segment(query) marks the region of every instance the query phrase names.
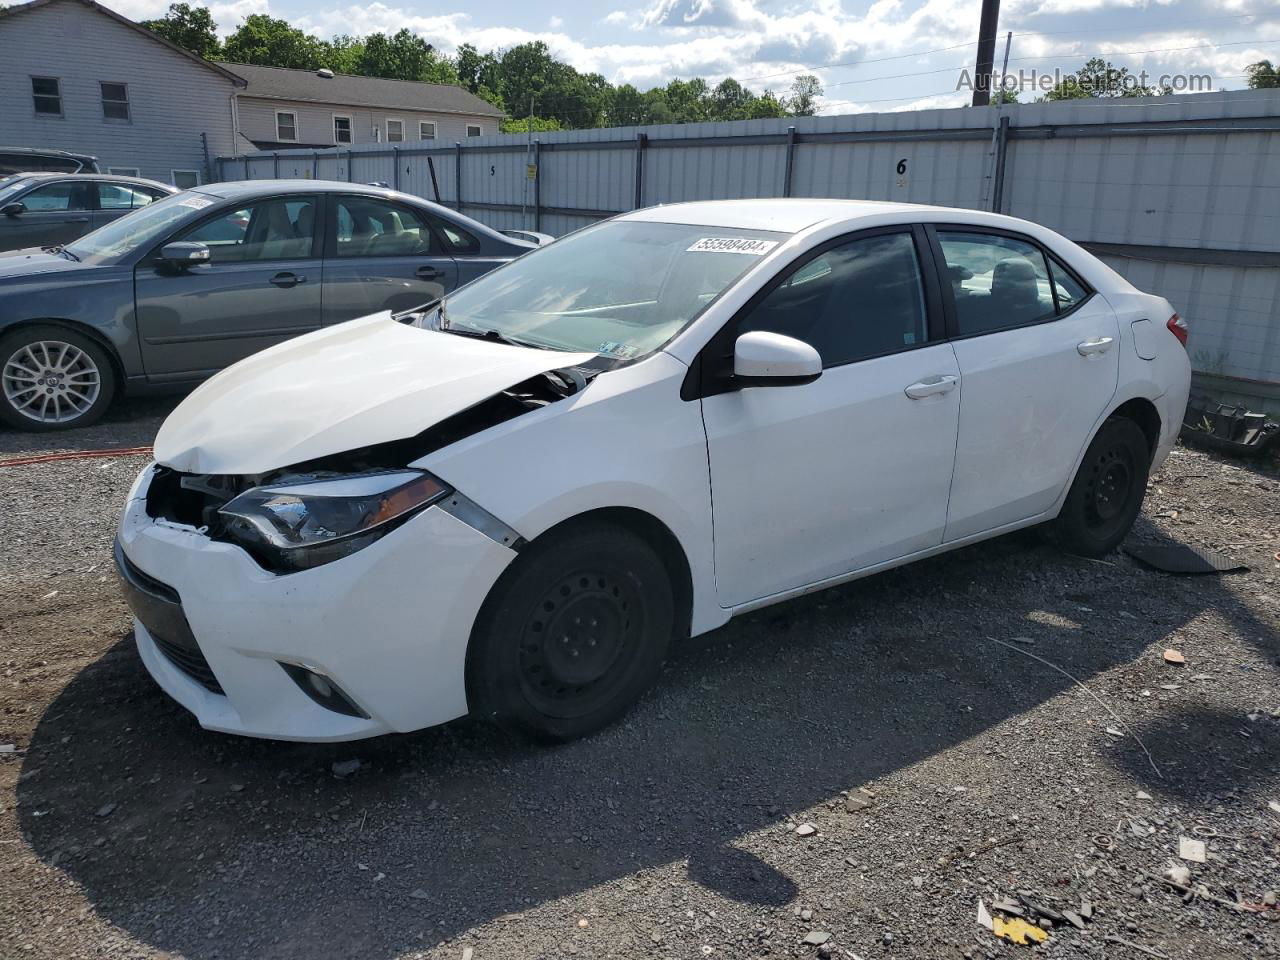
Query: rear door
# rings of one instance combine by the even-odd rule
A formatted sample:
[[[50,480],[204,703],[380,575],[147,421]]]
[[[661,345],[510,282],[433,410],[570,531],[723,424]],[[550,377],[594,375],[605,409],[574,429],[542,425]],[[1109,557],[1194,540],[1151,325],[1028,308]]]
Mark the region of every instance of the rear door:
[[[443,240],[422,212],[411,206],[374,196],[336,194],[329,197],[329,227],[323,271],[324,293],[324,324],[330,325],[384,310],[401,311],[438,299],[457,285],[457,267]]]
[[[933,232],[936,258],[943,266],[949,326],[962,378],[959,434],[945,538],[948,542],[1037,516],[1048,511],[1071,478],[1074,464],[1115,393],[1118,375],[1118,326],[1114,311],[1076,276],[1029,238],[994,230],[938,225]]]
[[[320,244],[318,237],[318,195],[287,195],[226,206],[168,240],[205,242],[212,254],[210,263],[177,269],[158,259],[159,248],[135,268],[136,314],[147,377],[160,380],[199,379],[264,348],[320,327],[322,305]]]
[[[90,229],[94,202],[94,185],[91,181],[57,180],[45,182],[15,199],[24,205],[25,210],[18,215],[0,217],[0,249],[17,249],[28,247],[62,245],[72,241]]]

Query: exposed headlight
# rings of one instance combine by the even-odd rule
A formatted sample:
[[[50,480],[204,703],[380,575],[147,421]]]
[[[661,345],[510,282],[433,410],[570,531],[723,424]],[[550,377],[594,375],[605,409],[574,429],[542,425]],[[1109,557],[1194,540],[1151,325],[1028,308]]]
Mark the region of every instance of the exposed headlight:
[[[413,514],[445,496],[450,489],[432,475],[416,470],[370,472],[333,479],[310,480],[253,488],[235,497],[218,510],[228,538],[244,547],[269,568],[290,571],[306,569],[336,560],[371,544]]]

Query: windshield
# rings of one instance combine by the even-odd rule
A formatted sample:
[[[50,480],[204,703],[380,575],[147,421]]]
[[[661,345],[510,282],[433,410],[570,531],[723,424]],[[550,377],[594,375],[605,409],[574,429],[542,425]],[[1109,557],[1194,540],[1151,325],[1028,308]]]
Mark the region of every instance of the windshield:
[[[65,249],[81,260],[96,259],[111,259],[124,255],[141,246],[148,246],[156,242],[179,224],[215,202],[215,198],[193,191],[170,196],[125,215],[67,245]]]
[[[618,360],[636,359],[662,346],[787,235],[768,231],[619,220],[592,226],[523,256],[448,295],[437,315],[439,327],[558,350],[592,352]]]

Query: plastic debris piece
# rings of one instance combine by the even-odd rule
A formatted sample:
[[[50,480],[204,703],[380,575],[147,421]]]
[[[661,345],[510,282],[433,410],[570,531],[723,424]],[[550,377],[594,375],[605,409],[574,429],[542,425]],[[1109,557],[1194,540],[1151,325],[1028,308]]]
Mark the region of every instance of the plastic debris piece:
[[[1163,657],[1164,661],[1170,664],[1179,665],[1185,664],[1185,658],[1181,652],[1175,649],[1170,648],[1163,651]]]
[[[1186,837],[1179,837],[1179,857],[1184,860],[1197,863],[1206,863],[1206,857],[1205,842]]]
[[[993,918],[980,898],[977,902],[977,910],[976,921],[980,926],[984,927],[988,930],[993,930]]]
[[[1147,544],[1134,544],[1123,547],[1125,552],[1149,567],[1171,574],[1203,574],[1224,573],[1249,570],[1249,566],[1207,549],[1181,544],[1153,545]]]
[[[1037,926],[1029,923],[1021,918],[1015,917],[1008,919],[997,915],[992,918],[992,931],[995,936],[1018,945],[1028,945],[1032,943],[1042,943],[1048,939],[1048,934]]]

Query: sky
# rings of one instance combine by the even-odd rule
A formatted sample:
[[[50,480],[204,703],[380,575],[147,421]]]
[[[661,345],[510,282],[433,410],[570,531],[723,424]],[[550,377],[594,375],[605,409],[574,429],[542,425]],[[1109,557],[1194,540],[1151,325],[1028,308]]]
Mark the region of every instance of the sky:
[[[614,83],[630,82],[641,89],[699,75],[713,82],[730,75],[758,92],[769,88],[782,96],[798,73],[816,73],[825,89],[819,112],[824,115],[964,105],[972,94],[958,88],[964,67],[973,68],[980,8],[980,0],[556,0],[542,4],[501,0],[374,0],[366,3],[323,0],[216,0],[209,5],[224,36],[250,13],[268,13],[320,36],[410,29],[447,54],[468,41],[483,52],[541,39],[557,57],[584,71],[598,72]],[[1209,75],[1211,90],[1244,88],[1246,65],[1266,58],[1280,66],[1280,3],[1275,0],[1003,0],[996,63],[1003,55],[1006,32],[1012,32],[1009,71],[1069,72],[1092,56],[1103,56],[1134,71],[1147,70],[1153,84],[1163,75]],[[169,0],[106,0],[107,5],[134,20],[162,16]],[[1034,90],[1021,93],[1023,103],[1035,97]]]

